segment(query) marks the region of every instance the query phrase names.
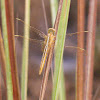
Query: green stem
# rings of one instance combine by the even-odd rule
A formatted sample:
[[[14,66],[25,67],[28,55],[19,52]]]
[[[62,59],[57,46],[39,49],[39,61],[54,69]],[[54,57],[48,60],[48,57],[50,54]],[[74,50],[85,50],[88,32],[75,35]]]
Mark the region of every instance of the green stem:
[[[4,45],[5,51],[6,65],[6,78],[7,82],[6,80],[7,84],[7,96],[8,100],[13,100],[13,91],[12,80],[11,73],[10,62],[9,51],[8,42],[7,29],[6,17],[5,6],[5,0],[1,0],[1,9],[2,23],[2,29],[3,33]]]
[[[53,26],[56,18],[58,6],[58,0],[50,0],[50,4],[51,12],[52,22],[52,26]]]
[[[27,39],[26,41],[26,38],[29,38],[29,33],[30,19],[30,0],[26,0],[25,3],[25,22],[24,33],[25,31],[24,36],[24,45],[23,50],[22,63],[22,71],[21,84],[21,92],[22,100],[27,100],[27,88],[28,74],[28,61],[29,57],[28,59],[29,47],[29,40]]]
[[[61,66],[62,66],[63,58],[64,45],[65,41],[66,33],[66,29],[68,22],[68,18],[69,14],[70,4],[71,0],[63,0],[63,4],[61,13],[60,20],[58,28],[57,38],[56,38],[55,53],[55,67],[54,76],[54,80],[53,91],[52,100],[57,100],[57,93],[60,93],[56,91],[60,90],[58,89],[59,87],[59,83],[61,79],[61,73],[62,75],[61,70],[63,70]],[[66,100],[66,97],[63,97],[63,100]],[[65,95],[65,90],[63,91],[64,93]],[[65,96],[64,94],[63,96]]]
[[[64,82],[65,84],[64,77],[63,68],[61,71],[61,76],[59,88],[60,87],[59,93],[60,91],[60,100],[66,100],[66,93],[65,86]]]

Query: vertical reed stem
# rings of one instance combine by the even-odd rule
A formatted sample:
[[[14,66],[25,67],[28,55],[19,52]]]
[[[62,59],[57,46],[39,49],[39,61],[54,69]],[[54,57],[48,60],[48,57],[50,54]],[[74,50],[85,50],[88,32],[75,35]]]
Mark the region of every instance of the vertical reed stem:
[[[85,65],[86,70],[85,81],[86,81],[84,94],[86,94],[84,96],[84,100],[92,100],[92,96],[93,82],[93,74],[94,62],[94,58],[95,44],[95,36],[96,26],[96,22],[97,8],[97,0],[90,0],[89,3],[89,9],[88,24],[88,31],[89,31],[87,35],[87,51],[86,55],[87,53],[86,58],[86,67]]]
[[[83,68],[84,64],[84,52],[82,50],[78,49],[77,50],[77,64],[76,75],[77,73],[76,80],[76,100],[83,100],[83,83],[84,73],[83,75],[84,68],[83,70],[84,66]],[[77,27],[78,32],[82,32],[81,33],[77,35],[78,48],[79,47],[84,49],[84,31],[83,33],[84,29],[84,20],[85,22],[84,17],[85,17],[84,14],[84,9],[85,3],[84,2],[86,1],[82,0],[77,0],[77,4],[78,8],[77,9],[77,15],[78,13],[77,18],[78,23],[76,24],[78,24]]]
[[[13,86],[12,82],[11,71],[10,59],[9,54],[9,48],[8,39],[7,28],[7,24],[6,13],[5,0],[1,0],[1,9],[2,23],[3,36],[4,42],[5,53],[6,65],[6,75],[7,89],[7,99],[9,100],[13,100],[13,87],[12,84]]]
[[[7,90],[6,77],[6,61],[4,48],[3,41],[1,34],[1,27],[0,29],[0,60],[1,72],[3,77],[2,77],[4,81],[5,87]]]
[[[58,6],[58,0],[50,0],[50,4],[51,12],[52,26],[54,26],[54,23],[56,18]]]
[[[8,37],[9,51],[10,60],[11,68],[12,83],[13,85],[13,99],[16,100],[20,100],[20,96],[19,85],[18,77],[17,68],[16,62],[15,49],[14,33],[14,19],[13,10],[14,12],[13,7],[13,0],[5,0],[6,2],[5,1],[6,12],[7,30]]]
[[[22,70],[21,85],[21,92],[22,100],[27,100],[27,89],[28,75],[28,61],[29,57],[28,59],[29,47],[29,39],[25,39],[28,38],[29,38],[29,33],[30,19],[30,0],[25,0],[25,19],[24,34],[24,44],[23,48],[22,63]]]
[[[59,83],[61,79],[61,73],[62,75],[61,70],[63,70],[62,65],[63,61],[63,57],[64,45],[66,34],[66,30],[68,22],[68,18],[69,14],[70,4],[71,0],[60,0],[60,4],[58,10],[59,12],[57,12],[57,15],[54,27],[56,31],[57,29],[58,31],[59,32],[55,31],[57,32],[56,42],[55,49],[55,62],[54,77],[54,82],[53,87],[52,100],[57,100],[59,91]],[[65,94],[65,90],[63,90],[63,94],[64,94]],[[65,99],[66,99],[66,97],[62,97]],[[62,13],[59,13],[60,11]],[[64,96],[66,95],[64,95],[62,95]]]

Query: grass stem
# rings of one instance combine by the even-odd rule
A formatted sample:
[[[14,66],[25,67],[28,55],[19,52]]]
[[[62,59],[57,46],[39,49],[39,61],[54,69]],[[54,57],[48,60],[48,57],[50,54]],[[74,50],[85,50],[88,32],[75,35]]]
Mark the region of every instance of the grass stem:
[[[97,0],[91,0],[89,3],[89,9],[88,24],[88,32],[89,30],[87,37],[87,48],[86,52],[87,52],[86,60],[86,64],[85,69],[86,67],[85,71],[86,69],[85,76],[85,82],[86,80],[85,87],[84,96],[84,100],[92,100],[92,96],[93,82],[93,76],[94,62],[94,54],[95,48],[94,50],[95,46],[95,37],[96,27],[96,23],[97,9]]]
[[[68,22],[69,11],[70,7],[70,2],[72,1],[68,0],[62,0],[63,4],[62,2],[62,7],[60,19],[58,29],[56,40],[55,49],[55,62],[54,77],[53,92],[52,96],[52,100],[57,100],[58,96],[57,98],[58,95],[56,95],[60,92],[58,92],[59,88],[59,83],[61,79],[61,70],[63,70],[62,66],[63,58],[64,45],[65,41],[66,34],[66,30]],[[61,94],[65,94],[65,91],[61,91],[64,92]],[[62,97],[66,100],[65,98],[67,97]]]
[[[1,0],[1,9],[2,23],[2,28],[3,34],[4,46],[5,52],[6,66],[6,75],[7,89],[7,99],[9,100],[13,100],[13,87],[12,84],[13,86],[12,82],[11,71],[10,59],[9,54],[9,49],[8,45],[9,47],[8,41],[7,28],[7,22],[6,17],[6,13],[5,0]]]
[[[29,40],[26,40],[26,38],[29,38],[29,33],[30,19],[30,0],[25,0],[25,20],[24,33],[24,44],[23,49],[22,62],[22,71],[21,84],[21,94],[22,100],[27,100],[27,89],[28,75],[28,61],[29,57],[28,59],[29,47]]]

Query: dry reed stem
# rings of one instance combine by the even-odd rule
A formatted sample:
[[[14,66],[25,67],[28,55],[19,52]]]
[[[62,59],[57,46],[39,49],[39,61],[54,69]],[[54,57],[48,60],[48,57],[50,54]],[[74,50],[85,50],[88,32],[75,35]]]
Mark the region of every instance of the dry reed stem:
[[[47,61],[46,64],[44,73],[41,87],[40,93],[39,100],[43,100],[44,98],[45,93],[47,84],[48,78],[49,73],[52,61],[53,54],[54,48],[55,42],[51,49],[49,54],[48,55]],[[63,1],[64,0],[60,0],[59,6],[56,19],[54,27],[56,32],[56,34],[57,34],[59,22],[60,18],[61,12]],[[56,41],[56,38],[55,39]]]
[[[13,7],[13,0],[5,0],[6,13],[7,27],[8,40],[9,48],[9,54],[10,58],[11,70],[12,79],[13,87],[13,99],[16,100],[20,100],[21,99],[20,95],[19,86],[18,76],[16,63],[15,50],[14,34],[14,19],[13,10],[14,12]]]
[[[85,69],[86,67],[85,71],[86,71],[85,76],[85,80],[86,84],[85,82],[85,88],[84,92],[85,96],[84,94],[84,100],[92,100],[92,96],[93,82],[93,76],[94,62],[94,58],[95,44],[95,36],[96,26],[96,22],[97,8],[97,0],[90,0],[89,3],[89,9],[88,24],[88,29],[89,33],[87,35],[87,53],[86,60],[86,64]]]
[[[6,66],[5,55],[4,51],[3,40],[1,34],[1,27],[0,29],[0,58],[1,70],[1,74],[3,75],[4,85],[5,83],[5,88],[7,88],[6,81]]]
[[[84,69],[84,52],[82,50],[78,49],[77,50],[77,62],[76,75],[77,73],[76,80],[77,78],[76,83],[76,100],[83,100],[83,85],[84,73],[83,75]],[[78,5],[77,14],[78,12],[77,18],[78,22],[77,25],[78,23],[77,28],[78,32],[80,32],[82,33],[77,35],[78,47],[83,48],[84,48],[84,31],[83,33],[84,29],[84,19],[85,15],[84,17],[84,11],[85,1],[83,0],[77,0],[77,7]]]

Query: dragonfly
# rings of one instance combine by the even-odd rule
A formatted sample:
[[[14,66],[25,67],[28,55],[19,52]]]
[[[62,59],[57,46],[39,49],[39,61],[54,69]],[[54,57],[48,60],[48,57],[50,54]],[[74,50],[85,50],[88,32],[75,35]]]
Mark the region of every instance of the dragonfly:
[[[54,43],[55,37],[55,29],[54,28],[50,28],[48,29],[48,33],[46,36],[44,33],[37,29],[31,26],[30,25],[31,30],[32,28],[34,32],[35,31],[40,37],[44,38],[44,41],[41,40],[37,41],[39,40],[29,38],[29,40],[33,41],[40,42],[42,45],[43,44],[43,49],[44,47],[43,52],[43,53],[40,65],[39,75],[41,75],[42,72],[46,61],[48,55],[51,48]],[[15,35],[16,37],[20,37],[24,38],[24,36],[19,35]],[[16,19],[24,23],[24,21],[18,18]],[[42,43],[42,42],[43,42],[43,43]]]
[[[51,48],[52,48],[52,46],[55,42],[55,37],[56,39],[55,33],[55,29],[53,28],[49,28],[48,30],[48,34],[46,35],[41,31],[34,27],[30,26],[29,26],[31,30],[37,34],[42,38],[45,40],[43,41],[44,40],[40,40],[29,38],[30,41],[38,42],[44,45],[42,45],[43,51],[43,53],[40,65],[39,75],[41,75],[42,72],[46,62],[47,57]],[[83,51],[84,51],[84,49],[79,47],[71,46],[64,46],[66,47],[80,49]],[[67,35],[71,36],[75,34],[82,33],[80,32],[75,32],[77,33],[73,33],[67,34]],[[16,19],[24,24],[24,21],[22,19],[16,18]],[[15,35],[15,37],[19,37],[24,38],[24,36],[19,35]],[[83,32],[88,32],[86,31],[85,31]]]
[[[43,100],[44,95],[45,93],[46,85],[48,78],[49,68],[52,68],[46,64],[50,61],[48,61],[48,56],[51,54],[50,49],[51,51],[53,47],[55,44],[55,39],[56,41],[55,37],[56,39],[55,33],[55,29],[53,28],[49,28],[48,30],[48,34],[46,35],[41,31],[34,27],[30,26],[29,26],[31,30],[32,31],[36,33],[42,38],[45,40],[39,40],[28,38],[29,40],[35,42],[39,42],[41,45],[42,43],[43,53],[40,65],[39,74],[40,76],[43,70],[45,65],[45,69],[42,82],[41,87],[40,94],[39,98],[43,98],[41,99],[38,100]],[[80,50],[85,51],[83,48],[71,46],[64,46],[67,47],[79,49],[82,49]],[[74,33],[66,34],[70,36],[80,33],[79,34],[82,32],[77,32],[75,33]],[[25,37],[20,35],[16,35],[14,36],[23,38]],[[23,24],[24,22],[24,21],[18,18],[17,19],[17,20],[22,22]],[[88,31],[83,31],[86,32]]]

